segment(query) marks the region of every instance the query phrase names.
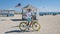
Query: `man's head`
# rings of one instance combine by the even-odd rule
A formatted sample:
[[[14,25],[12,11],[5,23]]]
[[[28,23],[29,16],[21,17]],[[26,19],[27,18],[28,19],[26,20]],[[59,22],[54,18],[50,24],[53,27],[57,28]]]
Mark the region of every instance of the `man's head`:
[[[31,9],[27,9],[28,12],[31,12]]]

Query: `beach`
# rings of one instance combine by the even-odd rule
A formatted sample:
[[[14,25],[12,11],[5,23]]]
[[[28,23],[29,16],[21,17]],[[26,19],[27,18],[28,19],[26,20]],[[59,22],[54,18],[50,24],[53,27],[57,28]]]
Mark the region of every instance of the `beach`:
[[[60,34],[60,15],[54,15],[56,16],[51,15],[41,16],[39,16],[39,20],[38,21],[41,26],[41,27],[40,31],[36,32],[37,31],[29,32],[16,32],[20,30],[18,26],[21,21],[13,21],[10,19],[21,19],[22,17],[22,15],[16,15],[13,17],[0,17],[0,34]]]

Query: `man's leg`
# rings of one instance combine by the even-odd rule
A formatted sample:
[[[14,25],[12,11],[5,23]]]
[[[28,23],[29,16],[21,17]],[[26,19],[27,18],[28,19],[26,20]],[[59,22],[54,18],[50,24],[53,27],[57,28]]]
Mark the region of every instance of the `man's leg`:
[[[27,25],[29,25],[30,19],[29,18],[27,19],[28,23]]]
[[[32,21],[31,18],[28,18],[28,25],[31,25],[32,23],[30,22]],[[30,24],[30,23],[31,23],[31,24]]]

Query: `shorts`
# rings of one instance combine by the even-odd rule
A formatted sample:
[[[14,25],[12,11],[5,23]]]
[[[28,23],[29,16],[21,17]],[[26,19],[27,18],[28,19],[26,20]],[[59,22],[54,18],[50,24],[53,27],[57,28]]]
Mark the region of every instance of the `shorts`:
[[[27,18],[27,21],[30,22],[31,22],[31,18]]]

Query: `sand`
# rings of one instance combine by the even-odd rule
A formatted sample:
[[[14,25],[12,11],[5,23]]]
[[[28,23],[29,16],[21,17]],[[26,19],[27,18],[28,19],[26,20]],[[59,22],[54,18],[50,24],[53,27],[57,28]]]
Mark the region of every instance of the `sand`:
[[[60,15],[56,15],[54,16],[52,15],[40,16],[38,22],[40,23],[41,27],[40,31],[39,32],[33,31],[35,32],[15,32],[20,30],[19,29],[18,27],[17,27],[21,21],[12,21],[9,19],[21,19],[23,17],[20,15],[16,15],[13,17],[0,17],[0,34],[56,34],[60,34]],[[11,32],[12,31],[14,32]],[[9,33],[7,33],[7,32],[8,32]]]

